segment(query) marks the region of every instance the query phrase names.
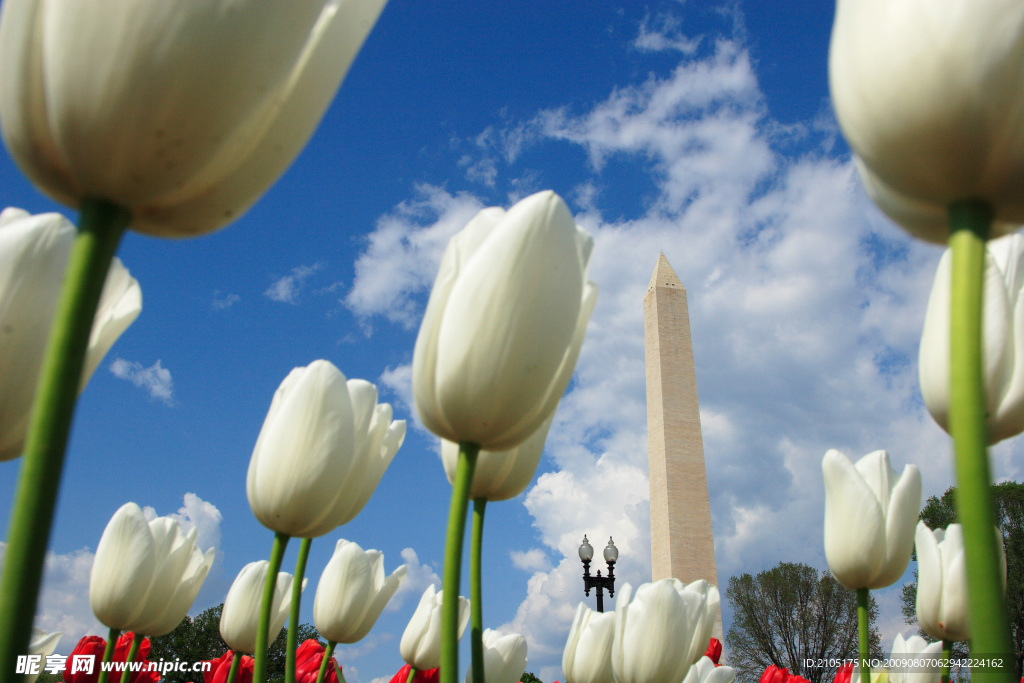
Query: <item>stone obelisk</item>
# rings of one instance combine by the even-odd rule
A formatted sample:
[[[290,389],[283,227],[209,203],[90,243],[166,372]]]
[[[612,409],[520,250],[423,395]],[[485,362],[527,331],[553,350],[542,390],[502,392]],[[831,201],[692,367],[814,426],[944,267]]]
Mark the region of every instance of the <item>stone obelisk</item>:
[[[644,308],[652,566],[652,580],[673,577],[687,584],[701,578],[718,587],[710,510],[686,292],[678,277],[662,252],[644,298]],[[719,608],[712,636],[722,640],[721,612]]]

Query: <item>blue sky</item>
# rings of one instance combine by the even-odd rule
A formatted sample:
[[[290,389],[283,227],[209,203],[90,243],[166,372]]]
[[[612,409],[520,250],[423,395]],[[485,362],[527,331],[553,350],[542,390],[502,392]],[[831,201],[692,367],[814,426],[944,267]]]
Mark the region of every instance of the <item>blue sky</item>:
[[[416,331],[444,244],[477,211],[547,188],[557,191],[596,240],[590,275],[601,290],[574,379],[556,417],[536,479],[524,496],[488,507],[485,546],[485,622],[528,635],[530,669],[549,682],[560,678],[561,651],[582,586],[576,549],[585,532],[595,541],[613,535],[620,550],[619,579],[636,584],[650,578],[641,300],[660,250],[665,252],[688,291],[720,583],[741,572],[757,573],[785,559],[823,568],[821,455],[831,447],[855,458],[880,447],[889,450],[897,467],[916,462],[924,474],[925,495],[939,494],[951,484],[948,439],[924,412],[917,388],[917,347],[928,292],[941,249],[911,241],[864,198],[829,106],[826,61],[833,6],[823,2],[424,2],[390,1],[314,137],[292,167],[246,215],[218,233],[184,242],[128,234],[118,254],[143,287],[143,313],[115,345],[81,397],[61,493],[38,624],[67,634],[57,649],[67,653],[82,634],[104,632],[91,616],[86,595],[92,554],[109,516],[129,499],[200,527],[200,545],[218,547],[218,558],[193,611],[219,603],[240,567],[268,554],[272,537],[249,513],[244,483],[249,457],[275,388],[292,368],[326,357],[348,376],[370,380],[410,425],[408,438],[360,517],[312,545],[303,615],[311,622],[313,589],[338,537],[384,551],[386,571],[409,564],[408,582],[365,641],[338,651],[349,683],[385,681],[402,665],[397,643],[423,589],[439,576],[449,491],[433,437],[414,422],[408,369]],[[4,203],[36,212],[61,210],[32,187],[4,154],[0,166]],[[878,595],[886,641],[902,627],[898,587]],[[1020,444],[1013,440],[992,452],[997,476],[1019,479]],[[0,464],[0,501],[11,501],[18,461]],[[0,521],[6,529],[9,505],[1,505]]]

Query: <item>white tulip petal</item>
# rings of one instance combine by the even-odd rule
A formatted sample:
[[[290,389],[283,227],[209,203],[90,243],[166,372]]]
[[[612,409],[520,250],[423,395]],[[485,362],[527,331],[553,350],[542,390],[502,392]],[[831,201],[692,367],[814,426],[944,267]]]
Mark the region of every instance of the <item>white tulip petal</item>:
[[[640,586],[634,595],[628,583],[620,592],[615,613],[615,627],[613,643],[612,668],[616,683],[641,683],[645,681],[684,680],[692,664],[700,657],[692,655],[693,643],[711,628],[705,625],[712,596],[717,601],[717,591],[702,580],[686,586],[676,579],[666,579]],[[703,642],[706,649],[707,638]]]
[[[886,519],[885,541],[886,545],[885,561],[882,569],[867,588],[883,588],[896,582],[907,568],[914,546],[914,534],[915,522],[921,505],[922,491],[921,475],[916,465],[908,464],[893,487]]]
[[[3,66],[1,116],[5,141],[19,165],[45,192],[72,206],[88,196],[104,197],[133,211],[133,228],[150,234],[183,236],[208,232],[243,213],[289,165],[312,134],[383,7],[385,0],[299,0],[288,2],[200,0],[184,3],[111,3],[100,0],[28,2],[5,2],[0,23],[0,62]]]
[[[867,587],[877,575],[886,556],[885,521],[876,495],[847,457],[835,450],[829,450],[822,461],[825,489],[824,537],[826,558],[832,573],[838,581],[848,588]]]
[[[423,594],[415,612],[404,632],[400,644],[400,653],[404,660],[417,669],[424,670],[440,667],[440,652],[441,606],[443,598],[443,591],[436,591],[434,586],[430,584]],[[458,636],[460,639],[469,619],[469,601],[459,595],[459,611]]]
[[[297,368],[289,374],[276,393],[254,449],[247,476],[247,495],[254,514],[261,523],[275,531],[299,537],[314,537],[328,532],[337,525],[323,524],[351,468],[354,448],[352,405],[344,375],[328,361],[316,361],[306,368]]]
[[[1010,0],[977,3],[964,0],[936,3],[925,1],[891,3],[884,0],[839,0],[829,52],[829,78],[834,110],[851,149],[891,192],[940,210],[966,198],[989,202],[1002,224],[1024,222],[1024,133],[1017,124],[1024,113],[1024,98],[1018,85],[1024,78],[1024,8]],[[907,227],[930,240],[945,241],[941,229],[920,231]]]
[[[522,200],[505,213],[499,209],[485,209],[448,243],[420,330],[413,357],[413,391],[419,417],[431,431],[452,442],[468,441],[493,452],[513,448],[534,433],[554,410],[571,376],[583,331],[576,328],[589,317],[589,287],[584,278],[593,241],[575,223],[563,201],[551,192],[541,192]]]
[[[90,577],[89,593],[90,605],[96,617],[110,628],[123,629],[137,617],[144,607],[143,599],[149,589],[156,569],[156,544],[150,532],[150,527],[141,510],[135,503],[125,503],[114,515],[108,523],[98,545]]]
[[[935,637],[935,633],[941,633],[939,614],[944,586],[942,559],[938,542],[933,532],[923,522],[918,522],[915,534],[918,570],[916,613],[919,624],[924,631]]]

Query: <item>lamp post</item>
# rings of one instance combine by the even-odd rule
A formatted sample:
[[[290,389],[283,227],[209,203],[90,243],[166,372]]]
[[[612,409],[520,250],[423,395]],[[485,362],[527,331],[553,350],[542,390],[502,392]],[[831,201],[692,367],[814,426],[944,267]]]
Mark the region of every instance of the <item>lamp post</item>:
[[[607,565],[607,576],[602,577],[600,569],[594,577],[590,573],[590,563],[594,555],[594,550],[585,535],[582,544],[579,548],[578,553],[584,568],[583,576],[586,596],[589,596],[591,588],[596,588],[597,612],[603,612],[603,593],[604,589],[608,590],[609,597],[614,597],[614,565],[618,558],[618,551],[610,536],[608,544],[604,549],[603,555]]]

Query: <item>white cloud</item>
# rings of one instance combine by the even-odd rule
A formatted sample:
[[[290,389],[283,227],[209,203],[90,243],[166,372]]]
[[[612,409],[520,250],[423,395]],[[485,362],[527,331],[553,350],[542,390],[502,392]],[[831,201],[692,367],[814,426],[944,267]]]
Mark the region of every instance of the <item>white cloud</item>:
[[[671,14],[660,14],[654,18],[646,16],[642,22],[633,44],[634,49],[643,52],[677,51],[685,55],[694,54],[701,42],[701,38],[690,38],[684,35],[681,30],[681,20]]]
[[[57,646],[57,652],[68,655],[80,639],[86,635],[100,635],[105,637],[109,629],[94,617],[89,602],[89,579],[95,556],[93,549],[83,547],[65,554],[47,553],[41,591],[34,625],[48,632],[60,631],[63,635]],[[219,550],[221,537],[220,524],[223,518],[217,507],[191,493],[185,493],[183,506],[169,516],[177,520],[186,532],[197,527],[197,545],[204,551],[212,547]],[[143,512],[147,519],[154,519],[157,515],[152,507],[143,507]],[[0,541],[0,566],[5,555],[6,544]],[[195,603],[202,604],[202,592]]]
[[[173,389],[173,381],[170,371],[162,366],[159,359],[151,366],[147,368],[143,367],[141,363],[118,358],[111,363],[110,370],[115,377],[129,381],[136,386],[147,391],[151,398],[159,400],[169,406],[174,406]]]
[[[412,597],[417,602],[424,591],[432,584],[439,588],[442,582],[435,569],[428,565],[421,564],[417,554],[413,548],[406,548],[401,551],[402,559],[407,568],[406,577],[386,607],[387,612],[400,610],[408,595]]]
[[[218,291],[215,291],[210,305],[216,310],[225,310],[241,300],[241,298],[238,294],[230,293],[222,293]]]
[[[561,652],[580,592],[578,546],[585,532],[601,547],[610,534],[620,548],[619,579],[636,584],[651,577],[642,301],[659,253],[663,250],[686,288],[699,393],[718,573],[723,592],[729,576],[763,571],[784,560],[825,568],[822,544],[823,489],[820,460],[828,448],[838,448],[854,459],[880,447],[888,449],[898,467],[913,461],[923,469],[925,494],[944,492],[952,480],[946,437],[925,414],[917,391],[916,352],[925,306],[939,250],[912,240],[886,221],[864,196],[849,159],[832,157],[829,127],[809,125],[797,144],[770,118],[748,53],[737,41],[719,40],[698,55],[686,53],[671,74],[619,89],[579,115],[560,108],[508,128],[532,133],[531,145],[546,145],[557,155],[568,147],[583,150],[591,161],[591,176],[577,186],[578,222],[596,238],[590,274],[601,290],[569,393],[562,401],[544,452],[556,465],[528,491],[524,502],[544,547],[512,556],[517,565],[533,572],[525,598],[508,627],[528,637],[531,667],[545,680],[560,678]],[[382,272],[375,288],[353,289],[368,293],[359,312],[405,322],[417,316],[443,244],[437,220],[401,220],[404,208],[381,219],[362,258],[365,276]],[[651,191],[628,215],[604,216],[602,188],[621,182]],[[879,596],[884,632],[890,641],[899,625],[898,586]],[[1012,443],[993,450],[997,477],[1018,473],[1021,445]],[[433,189],[428,206],[479,205],[478,200]],[[406,378],[404,366],[385,373],[400,395]],[[394,277],[414,258],[424,258],[417,276]],[[502,132],[490,130],[487,140],[502,140]]]
[[[546,554],[541,548],[533,548],[527,551],[512,550],[509,554],[513,565],[519,569],[529,572],[547,571],[552,568],[550,563],[547,558]]]
[[[263,295],[272,300],[283,303],[297,304],[299,296],[307,279],[322,268],[322,263],[315,263],[309,266],[303,265],[297,266],[287,275],[280,278],[274,282],[265,291]]]
[[[420,185],[414,199],[401,203],[394,211],[378,219],[376,227],[367,240],[367,247],[357,260],[355,266],[356,279],[344,301],[347,307],[358,316],[381,315],[411,330],[419,321],[419,305],[414,296],[431,287],[444,250],[451,236],[463,228],[476,213],[485,206],[476,198],[462,193],[452,195],[440,187]]]

